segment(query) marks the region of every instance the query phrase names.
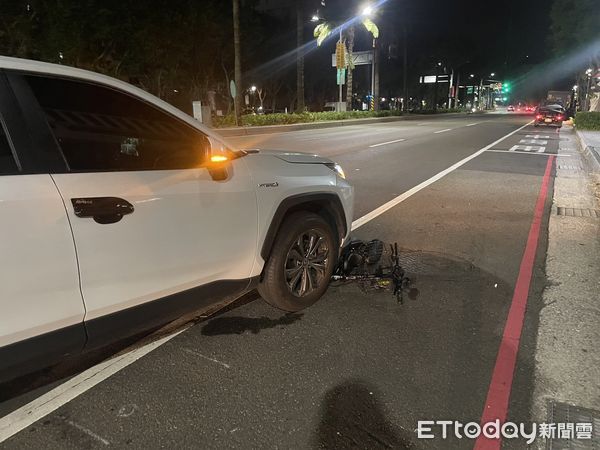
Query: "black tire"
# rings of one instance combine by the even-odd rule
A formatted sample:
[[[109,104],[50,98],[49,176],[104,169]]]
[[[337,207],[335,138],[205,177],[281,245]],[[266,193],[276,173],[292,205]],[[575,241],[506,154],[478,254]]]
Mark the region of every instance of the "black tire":
[[[334,232],[328,222],[318,215],[310,212],[298,212],[287,217],[281,225],[274,243],[268,260],[265,265],[262,278],[258,290],[263,299],[272,306],[290,312],[299,311],[312,305],[324,294],[328,286],[336,264],[339,248],[339,243]],[[314,253],[305,248],[315,241]],[[299,271],[301,279],[294,281]],[[302,293],[303,285],[307,289]],[[300,257],[301,252],[306,253]]]

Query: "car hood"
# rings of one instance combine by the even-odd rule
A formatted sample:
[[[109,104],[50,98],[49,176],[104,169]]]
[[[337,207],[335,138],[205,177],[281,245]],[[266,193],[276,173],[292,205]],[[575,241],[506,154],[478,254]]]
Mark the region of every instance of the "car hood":
[[[313,154],[297,152],[282,151],[272,150],[247,150],[248,154],[253,154],[260,153],[258,154],[273,156],[290,163],[311,164],[330,164],[334,162],[330,159]]]

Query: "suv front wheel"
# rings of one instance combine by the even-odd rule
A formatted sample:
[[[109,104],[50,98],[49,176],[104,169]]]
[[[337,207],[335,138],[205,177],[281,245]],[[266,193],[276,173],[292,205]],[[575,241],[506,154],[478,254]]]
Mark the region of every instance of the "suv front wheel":
[[[273,246],[271,254],[265,265],[262,281],[259,285],[258,290],[263,299],[273,306],[283,310],[292,312],[301,310],[315,303],[326,291],[336,263],[338,251],[338,247],[334,232],[329,224],[319,215],[307,212],[293,214],[286,218],[281,226]]]

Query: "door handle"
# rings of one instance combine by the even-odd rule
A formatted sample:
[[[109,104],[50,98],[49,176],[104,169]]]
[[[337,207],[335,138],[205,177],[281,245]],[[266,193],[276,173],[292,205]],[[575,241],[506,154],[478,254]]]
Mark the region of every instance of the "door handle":
[[[89,197],[85,198],[72,198],[71,200],[74,210],[74,214],[80,218],[87,218],[92,217],[94,221],[100,224],[112,224],[120,221],[124,215],[130,214],[134,212],[134,206],[126,200],[118,197]]]

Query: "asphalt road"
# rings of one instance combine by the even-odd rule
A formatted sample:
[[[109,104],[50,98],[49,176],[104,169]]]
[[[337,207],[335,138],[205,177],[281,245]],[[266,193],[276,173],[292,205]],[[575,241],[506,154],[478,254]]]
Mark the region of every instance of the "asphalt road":
[[[417,440],[415,432],[418,420],[454,420],[479,422],[485,409],[506,322],[520,274],[522,283],[524,255],[545,174],[552,166],[559,139],[557,131],[525,127],[433,182],[426,181],[528,123],[530,116],[487,114],[462,117],[425,117],[420,120],[232,138],[239,146],[295,150],[326,155],[340,163],[356,189],[355,220],[419,185],[418,192],[365,223],[352,233],[356,238],[398,242],[414,290],[402,306],[388,293],[365,292],[353,284],[332,286],[320,303],[298,314],[282,314],[251,294],[228,312],[198,323],[0,444],[0,448],[102,448],[106,447],[163,448],[473,448],[473,439]],[[545,281],[543,265],[553,176],[549,176],[549,196],[541,205],[541,225],[521,339],[511,347],[516,366],[507,412],[509,421],[529,421],[535,343],[541,294]],[[18,395],[3,392],[0,415],[7,414],[50,389],[46,387]],[[524,441],[504,441],[503,448],[526,448]]]

